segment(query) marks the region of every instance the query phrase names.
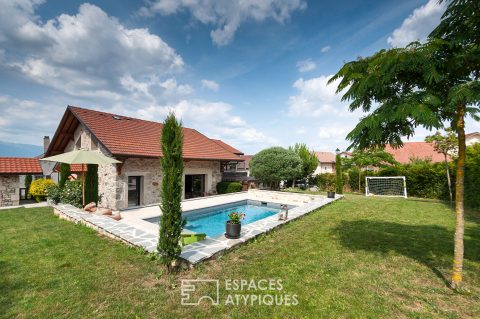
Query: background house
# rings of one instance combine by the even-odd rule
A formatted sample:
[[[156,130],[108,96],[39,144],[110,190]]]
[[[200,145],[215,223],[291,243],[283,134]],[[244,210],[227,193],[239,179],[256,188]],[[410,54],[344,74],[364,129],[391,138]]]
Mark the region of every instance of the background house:
[[[316,155],[318,160],[318,164],[317,168],[312,175],[316,175],[326,173],[334,173],[335,171],[335,166],[336,158],[335,160],[336,155],[332,152],[315,152]]]
[[[474,145],[472,144],[480,143],[480,133],[478,132],[474,132],[472,133],[466,134],[466,145],[469,146]]]
[[[413,160],[426,160],[430,161],[434,163],[444,161],[444,155],[435,151],[433,143],[423,142],[405,142],[403,147],[394,149],[389,145],[386,146],[385,149],[388,153],[392,154],[395,160],[400,163],[404,164],[408,164]],[[447,159],[450,160],[450,157]]]
[[[0,207],[9,206],[15,206],[20,205],[23,200],[27,200],[27,191],[24,185],[24,175],[33,175],[34,177],[41,178],[43,173],[38,158],[0,157]]]
[[[162,176],[159,159],[162,155],[160,146],[161,132],[164,124],[119,115],[75,107],[68,106],[45,155],[50,156],[81,148],[89,150],[95,150],[122,162],[121,164],[99,165],[99,192],[102,197],[101,204],[116,209],[159,203],[160,199],[160,186]],[[222,145],[193,129],[183,127],[184,143],[183,147],[184,169],[184,198],[203,196],[215,193],[217,183],[222,180],[222,167],[241,161],[241,157]]]

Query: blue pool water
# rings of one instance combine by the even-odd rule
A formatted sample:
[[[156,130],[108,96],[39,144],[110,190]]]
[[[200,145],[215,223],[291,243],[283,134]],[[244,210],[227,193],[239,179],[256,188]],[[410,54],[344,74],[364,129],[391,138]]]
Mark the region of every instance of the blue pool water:
[[[211,237],[217,237],[225,233],[225,224],[228,219],[228,215],[232,212],[246,213],[245,219],[242,221],[242,225],[245,225],[276,214],[281,210],[270,207],[265,207],[247,204],[232,207],[219,209],[207,213],[203,213],[196,216],[186,216],[187,222],[185,228],[196,233],[205,233]]]

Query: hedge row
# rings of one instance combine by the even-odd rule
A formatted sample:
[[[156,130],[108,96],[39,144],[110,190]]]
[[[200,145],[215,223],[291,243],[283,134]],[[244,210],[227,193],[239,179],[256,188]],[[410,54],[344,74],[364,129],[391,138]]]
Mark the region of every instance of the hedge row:
[[[406,176],[407,191],[408,195],[414,197],[431,198],[445,200],[449,200],[448,185],[444,163],[432,163],[424,161],[416,161],[409,164],[393,166],[379,170],[378,172],[368,172],[362,171],[360,180],[362,192],[364,190],[365,176]],[[480,209],[480,144],[476,144],[467,148],[467,154],[465,170],[465,205],[475,209]],[[354,191],[358,191],[358,169],[353,168],[348,171],[348,177],[345,183]],[[455,194],[455,187],[456,163],[452,161],[449,165],[452,181],[452,190]]]
[[[238,192],[242,191],[242,187],[241,183],[237,182],[218,182],[216,188],[218,194],[222,194]]]

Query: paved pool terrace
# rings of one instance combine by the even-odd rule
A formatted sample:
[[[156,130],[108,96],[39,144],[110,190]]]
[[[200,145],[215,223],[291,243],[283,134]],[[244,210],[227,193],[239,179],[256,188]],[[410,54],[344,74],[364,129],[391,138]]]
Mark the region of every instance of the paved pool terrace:
[[[192,265],[220,254],[233,247],[237,246],[273,229],[301,217],[342,197],[337,195],[335,199],[330,199],[325,196],[258,190],[249,190],[248,192],[220,195],[182,201],[182,209],[186,212],[192,210],[199,210],[214,206],[220,207],[234,202],[249,201],[255,201],[280,204],[286,204],[293,208],[289,210],[288,221],[279,221],[277,214],[242,226],[241,237],[237,239],[227,239],[222,235],[215,238],[209,237],[205,240],[185,246],[180,257]],[[59,204],[54,206],[54,212],[62,218],[86,225],[109,237],[119,240],[130,245],[144,248],[148,252],[156,252],[158,239],[159,225],[145,220],[160,216],[161,212],[158,205],[154,205],[121,211],[122,221],[117,221],[105,216],[91,214],[70,205]],[[185,229],[185,233],[191,232]]]

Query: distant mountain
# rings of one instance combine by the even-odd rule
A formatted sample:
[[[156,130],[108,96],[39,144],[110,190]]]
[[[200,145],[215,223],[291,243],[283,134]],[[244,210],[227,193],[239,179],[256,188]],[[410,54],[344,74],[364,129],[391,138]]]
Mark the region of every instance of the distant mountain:
[[[12,143],[0,141],[0,156],[3,157],[34,157],[43,154],[43,147],[38,145],[23,144],[17,143]]]

